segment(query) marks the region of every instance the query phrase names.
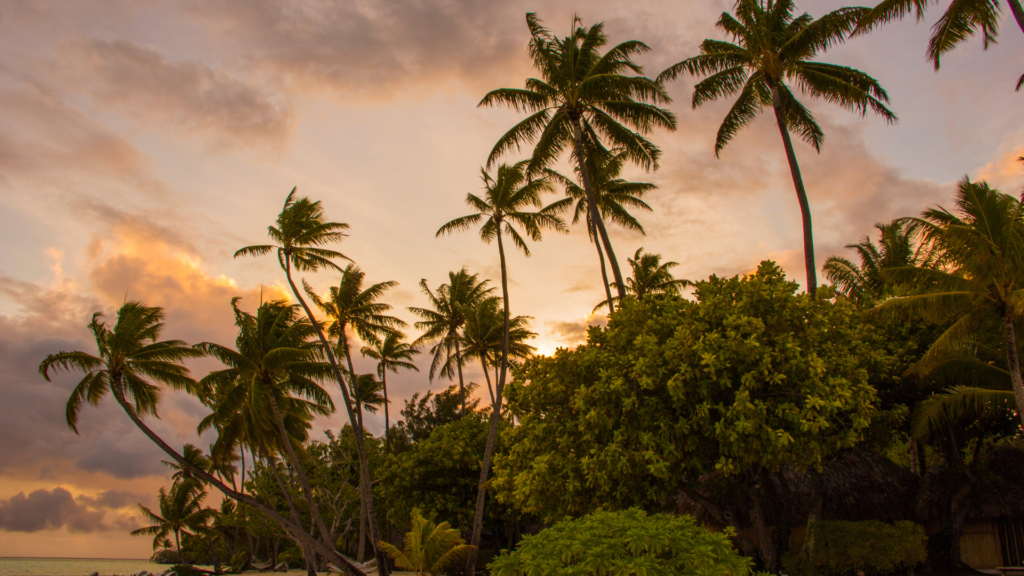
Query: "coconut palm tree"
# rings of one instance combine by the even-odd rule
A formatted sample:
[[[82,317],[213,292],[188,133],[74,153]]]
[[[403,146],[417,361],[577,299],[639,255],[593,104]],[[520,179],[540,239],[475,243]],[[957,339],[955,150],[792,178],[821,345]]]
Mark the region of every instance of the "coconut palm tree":
[[[497,297],[489,297],[477,304],[468,315],[461,337],[463,344],[461,354],[463,362],[475,357],[479,360],[484,374],[492,404],[496,401],[489,368],[495,369],[494,382],[498,379],[497,371],[500,366],[500,360],[503,343],[503,331],[504,323],[501,298]],[[535,352],[536,348],[526,342],[537,335],[528,328],[530,316],[513,316],[509,322],[509,348],[508,361],[511,366],[516,366]]]
[[[627,160],[626,154],[620,150],[615,150],[608,154],[587,154],[588,168],[598,210],[597,218],[603,221],[606,216],[614,223],[628,230],[645,234],[644,229],[637,219],[628,211],[631,209],[652,211],[651,207],[642,200],[643,195],[658,187],[652,183],[630,182],[621,178],[620,173]],[[603,282],[610,313],[615,311],[606,269],[604,255],[590,216],[586,192],[581,186],[582,178],[577,168],[576,179],[570,178],[552,169],[546,169],[545,173],[550,180],[564,187],[567,198],[555,204],[573,210],[572,224],[577,224],[581,219],[586,222],[589,239],[594,242],[598,253]]]
[[[1001,7],[998,0],[953,0],[933,27],[927,50],[927,57],[933,63],[935,70],[939,70],[941,56],[981,31],[985,50],[991,44],[996,42],[998,32]],[[860,20],[854,34],[865,33],[884,23],[899,20],[914,12],[918,21],[924,17],[924,13],[929,4],[928,0],[884,0],[866,13]],[[1017,24],[1024,33],[1024,8],[1020,0],[1006,0]],[[1015,86],[1018,91],[1024,86],[1024,75],[1022,75]]]
[[[474,547],[466,544],[460,536],[459,530],[451,528],[448,522],[435,523],[424,518],[418,508],[412,511],[412,528],[406,535],[402,551],[388,542],[381,542],[380,545],[390,557],[394,559],[397,567],[412,571],[418,576],[446,574],[458,564]]]
[[[889,274],[894,280],[916,288],[916,294],[892,298],[882,303],[880,307],[901,306],[918,307],[932,305],[949,315],[953,323],[935,341],[919,362],[919,367],[926,369],[958,353],[989,325],[1002,334],[1004,353],[1019,416],[1024,425],[1024,395],[1015,325],[1024,315],[1024,206],[1017,198],[990,188],[985,182],[976,183],[964,178],[959,184],[955,200],[957,213],[938,207],[926,210],[921,217],[900,219],[910,232],[917,235],[933,249],[942,253],[943,268],[904,267],[892,269]]]
[[[645,253],[641,246],[628,261],[634,275],[627,279],[627,293],[640,302],[647,294],[679,294],[682,288],[693,286],[693,282],[683,279],[675,279],[671,272],[671,268],[678,266],[677,262],[661,262],[661,254]],[[602,302],[595,306],[594,312],[607,304],[607,302]]]
[[[531,180],[526,176],[528,161],[522,161],[512,165],[500,164],[494,177],[481,168],[481,175],[485,192],[484,199],[472,193],[467,194],[466,203],[477,212],[453,220],[443,225],[437,232],[437,236],[468,230],[475,225],[482,224],[478,233],[485,244],[497,239],[501,274],[503,311],[503,340],[499,376],[496,384],[490,426],[482,467],[471,542],[478,547],[482,525],[487,479],[501,415],[502,394],[507,371],[510,347],[510,323],[507,267],[503,239],[506,234],[516,247],[529,257],[530,251],[518,227],[533,241],[540,241],[543,230],[566,231],[566,225],[548,207],[535,212],[526,210],[531,207],[541,208],[540,192],[550,190],[550,185],[545,179]],[[472,576],[475,570],[475,547],[467,563],[467,572]]]
[[[199,448],[190,443],[186,443],[183,448],[181,455],[186,460],[194,467],[209,472],[212,470],[212,462]],[[189,468],[172,460],[162,462],[175,472],[172,475],[172,481],[182,480],[193,477]]]
[[[84,372],[85,376],[75,388],[67,404],[66,417],[68,425],[77,433],[77,417],[84,403],[96,405],[110,392],[135,425],[153,442],[182,467],[186,468],[197,479],[216,488],[226,496],[255,508],[307,545],[339,564],[348,566],[349,562],[334,548],[308,535],[302,524],[287,519],[261,500],[233,489],[206,471],[195,466],[170,446],[145,424],[143,418],[148,415],[156,416],[161,390],[158,383],[189,392],[203,398],[205,394],[181,364],[184,359],[202,357],[203,351],[187,346],[180,340],[159,341],[164,317],[162,309],[132,301],[120,306],[114,327],[102,321],[102,314],[96,313],[88,326],[94,337],[98,351],[96,355],[81,351],[60,352],[48,355],[39,366],[40,374],[49,381],[50,372]]]
[[[479,106],[503,105],[531,114],[499,139],[488,156],[487,167],[492,167],[500,156],[535,141],[529,168],[530,174],[537,174],[553,162],[569,147],[583,182],[592,225],[599,236],[609,260],[619,296],[625,297],[625,287],[607,231],[601,219],[594,186],[587,161],[588,154],[608,154],[607,148],[616,148],[631,161],[646,170],[657,169],[660,151],[646,136],[656,127],[676,130],[676,120],[673,113],[657,106],[671,101],[660,83],[641,76],[642,68],[631,59],[650,50],[646,44],[633,40],[618,44],[603,54],[599,52],[608,42],[601,23],[583,28],[580,18],[574,17],[570,34],[560,39],[542,26],[536,14],[528,12],[526,19],[531,35],[529,52],[542,78],[528,78],[523,89],[504,88],[491,91],[480,101]]]
[[[431,381],[439,373],[451,379],[457,371],[460,390],[463,400],[467,397],[461,363],[452,363],[451,358],[461,358],[459,332],[465,322],[467,310],[473,307],[480,300],[489,296],[494,289],[487,286],[488,280],[479,280],[479,274],[470,274],[464,266],[459,272],[449,272],[449,282],[438,287],[435,292],[430,289],[425,278],[420,280],[420,288],[427,297],[431,308],[408,307],[408,310],[421,318],[414,326],[424,332],[411,345],[416,346],[434,344],[430,351],[433,355],[429,376]],[[463,401],[462,414],[466,412],[465,400]]]
[[[153,545],[154,551],[165,543],[172,534],[174,538],[175,547],[182,564],[189,565],[181,547],[181,536],[199,534],[207,529],[207,523],[217,515],[216,510],[203,507],[202,503],[207,494],[196,479],[179,479],[173,483],[169,492],[161,487],[158,493],[159,515],[139,503],[138,507],[144,518],[153,523],[153,525],[133,530],[130,534],[134,536],[141,535],[150,535],[154,537]]]
[[[865,236],[860,242],[845,246],[857,254],[860,263],[856,264],[849,259],[833,255],[828,257],[823,267],[823,271],[828,281],[834,285],[839,292],[858,302],[876,301],[886,295],[891,295],[895,287],[885,273],[890,269],[911,266],[933,266],[935,262],[934,254],[928,251],[926,245],[915,246],[912,238],[902,223],[898,221],[887,223],[878,223],[874,226],[879,232],[879,244],[874,244],[870,236]]]
[[[316,381],[331,376],[330,366],[320,360],[318,346],[312,339],[315,335],[312,325],[300,315],[299,307],[280,301],[261,303],[255,315],[244,312],[238,306],[240,297],[231,299],[238,335],[234,349],[206,341],[195,347],[226,365],[226,369],[212,372],[199,383],[207,388],[219,382],[236,383],[235,394],[228,397],[218,409],[232,411],[239,403],[246,402],[258,409],[262,408],[268,420],[275,423],[286,458],[295,471],[311,514],[323,536],[330,541],[330,534],[315,503],[312,490],[285,423],[283,405],[292,404],[296,398],[305,398],[309,407],[318,415],[330,415],[335,409],[329,395]]]
[[[864,115],[870,109],[890,123],[896,122],[896,115],[886,107],[888,96],[877,80],[856,69],[811,60],[847,38],[867,9],[863,8],[840,8],[816,20],[806,13],[796,16],[794,0],[739,0],[735,6],[736,16],[724,12],[717,23],[736,43],[707,39],[701,45],[700,54],[677,63],[658,75],[659,81],[672,80],[684,73],[706,77],[694,86],[692,107],[740,93],[718,130],[715,146],[716,157],[741,128],[747,125],[767,106],[771,106],[774,111],[788,161],[802,215],[803,240],[808,293],[814,295],[817,285],[810,206],[790,137],[791,129],[819,152],[824,139],[824,133],[808,109],[801,104],[790,89],[788,82],[795,82],[805,93]]]
[[[254,245],[245,247],[235,252],[234,257],[247,256],[262,256],[275,252],[293,294],[305,312],[321,344],[334,376],[341,390],[348,418],[353,427],[357,426],[357,416],[344,375],[326,334],[299,290],[292,276],[292,271],[303,272],[314,272],[324,269],[342,270],[333,260],[349,258],[339,252],[323,247],[343,240],[348,224],[327,221],[319,201],[312,201],[305,197],[297,198],[294,187],[287,197],[274,226],[268,226],[268,234],[276,244]],[[355,434],[355,443],[360,462],[362,497],[368,501],[368,512],[373,541],[379,540],[375,509],[372,502],[372,496],[369,463],[362,434]],[[382,576],[387,576],[384,556],[377,550],[376,555]]]
[[[386,453],[390,453],[389,419],[389,404],[386,379],[387,371],[398,373],[399,369],[419,371],[418,367],[410,361],[421,351],[414,346],[404,341],[404,335],[397,332],[392,332],[368,346],[364,346],[361,351],[364,356],[377,360],[377,374],[381,379],[385,420],[385,447]]]

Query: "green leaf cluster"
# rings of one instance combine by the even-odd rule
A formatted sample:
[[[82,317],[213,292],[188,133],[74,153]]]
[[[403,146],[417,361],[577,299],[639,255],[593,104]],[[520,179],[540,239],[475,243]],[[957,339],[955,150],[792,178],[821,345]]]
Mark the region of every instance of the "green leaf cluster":
[[[617,512],[601,510],[577,519],[568,518],[534,535],[525,537],[514,552],[497,557],[489,566],[493,576],[514,576],[542,574],[557,574],[567,576],[601,575],[676,576],[737,576],[751,574],[751,561],[737,553],[731,544],[728,533],[714,533],[697,525],[691,516],[674,517],[661,514],[650,515],[634,508]]]
[[[802,556],[795,554],[782,560],[788,573],[797,576],[838,576],[862,571],[869,576],[907,572],[925,560],[927,552],[925,531],[921,525],[906,521],[896,522],[892,524],[876,521],[849,522],[845,521],[822,521],[815,524],[815,555],[813,566]]]
[[[586,345],[528,361],[510,387],[509,408],[521,424],[505,433],[506,452],[497,460],[495,482],[500,498],[550,519],[587,512],[599,507],[662,509],[666,500],[677,495],[682,483],[716,471],[725,476],[776,470],[785,463],[800,469],[816,468],[830,455],[861,440],[874,415],[875,389],[870,385],[867,365],[873,353],[861,337],[860,313],[848,299],[829,299],[824,289],[818,298],[796,293],[797,288],[774,263],[764,261],[753,275],[725,279],[714,277],[696,284],[696,302],[675,297],[626,301],[605,330],[591,328]]]

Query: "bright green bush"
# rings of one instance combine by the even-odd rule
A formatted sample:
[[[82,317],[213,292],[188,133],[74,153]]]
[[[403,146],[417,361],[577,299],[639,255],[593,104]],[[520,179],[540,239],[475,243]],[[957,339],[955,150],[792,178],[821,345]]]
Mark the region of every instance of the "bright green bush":
[[[850,522],[844,521],[824,521],[816,524],[815,535],[815,549],[813,564],[793,553],[782,560],[788,573],[794,576],[836,576],[851,575],[861,571],[870,576],[875,575],[879,576],[907,572],[926,559],[926,538],[923,526],[907,521],[902,521],[891,524],[875,521]]]
[[[674,517],[661,514],[648,515],[639,508],[616,512],[598,511],[577,519],[566,519],[534,535],[525,537],[514,552],[502,554],[489,564],[492,576],[589,576],[594,575],[611,576],[640,574],[647,576],[746,576],[751,574],[751,560],[736,553],[727,533],[714,533],[697,525],[691,516]]]

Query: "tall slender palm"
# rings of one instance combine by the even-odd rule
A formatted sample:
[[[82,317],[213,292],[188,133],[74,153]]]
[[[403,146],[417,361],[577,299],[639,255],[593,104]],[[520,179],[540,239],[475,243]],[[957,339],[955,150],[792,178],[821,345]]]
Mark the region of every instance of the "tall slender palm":
[[[627,279],[627,293],[639,301],[649,294],[679,294],[681,289],[693,285],[691,281],[683,279],[676,279],[671,272],[671,268],[678,266],[677,262],[661,262],[661,254],[645,253],[641,246],[628,261],[633,273],[631,277]],[[594,312],[604,306],[608,302],[601,302],[595,306]]]
[[[528,161],[522,161],[511,166],[504,164],[499,166],[494,178],[482,168],[481,175],[485,191],[484,199],[472,193],[467,194],[466,203],[477,212],[453,220],[443,225],[437,232],[437,236],[468,230],[475,225],[482,224],[478,234],[485,243],[497,240],[501,274],[503,305],[503,340],[499,375],[496,385],[488,436],[482,467],[471,542],[473,546],[478,546],[481,532],[488,474],[501,415],[501,402],[508,364],[510,345],[510,323],[507,269],[503,238],[506,234],[518,249],[529,257],[529,249],[518,227],[533,241],[540,241],[544,229],[566,231],[565,223],[547,208],[535,212],[526,210],[531,207],[541,208],[540,192],[550,190],[550,183],[543,179],[531,181],[526,174]],[[476,549],[474,548],[467,563],[467,572],[472,576],[475,570]]]
[[[960,182],[955,200],[957,214],[940,207],[926,210],[921,217],[900,220],[935,249],[942,252],[944,268],[905,267],[893,269],[890,273],[895,280],[917,288],[917,294],[888,299],[882,306],[904,306],[937,305],[955,321],[932,345],[921,360],[923,366],[932,365],[957,352],[989,322],[994,322],[1002,333],[1006,363],[1020,418],[1024,425],[1024,386],[1022,382],[1015,323],[1024,316],[1024,207],[1020,200],[992,189],[985,183],[975,183],[966,178]]]
[[[613,222],[626,229],[644,234],[644,229],[637,219],[629,212],[630,208],[651,211],[651,207],[641,199],[646,193],[658,187],[654,183],[630,182],[621,178],[620,174],[628,158],[624,151],[616,150],[608,154],[590,154],[586,156],[598,212],[597,219],[602,220],[607,216]],[[550,179],[564,187],[567,198],[557,203],[573,210],[572,224],[576,224],[582,219],[586,222],[589,239],[594,242],[598,253],[603,283],[610,313],[614,311],[613,299],[606,270],[604,255],[590,216],[586,192],[581,185],[582,179],[579,169],[575,170],[577,179],[570,178],[548,168],[545,173]]]
[[[823,267],[823,271],[828,281],[835,285],[838,291],[859,302],[874,301],[891,294],[894,287],[886,274],[889,269],[911,266],[930,266],[934,264],[934,253],[930,252],[924,244],[915,247],[912,237],[901,222],[895,221],[888,223],[878,223],[874,226],[879,232],[879,242],[877,246],[868,235],[859,242],[845,246],[857,254],[859,265],[846,258],[833,255],[828,257]]]
[[[673,80],[684,72],[705,78],[694,86],[692,106],[696,108],[708,102],[740,93],[718,130],[715,146],[716,157],[739,130],[750,123],[767,105],[773,108],[787,157],[802,216],[803,240],[808,293],[814,295],[817,285],[810,206],[790,137],[791,129],[819,152],[824,139],[824,133],[811,114],[790,91],[787,81],[793,81],[807,94],[864,114],[870,109],[892,124],[897,118],[886,106],[888,96],[877,80],[856,69],[811,60],[835,45],[844,42],[867,9],[854,7],[840,8],[816,20],[806,13],[796,17],[794,0],[739,0],[735,7],[736,16],[723,12],[716,25],[731,36],[735,43],[708,39],[701,44],[700,54],[677,63],[658,75],[661,81]]]
[[[77,418],[83,403],[98,404],[109,391],[136,426],[153,442],[180,465],[189,470],[195,478],[215,487],[226,496],[255,508],[282,527],[296,538],[342,566],[350,563],[333,547],[310,536],[302,525],[286,518],[258,498],[236,491],[206,471],[195,466],[170,446],[143,422],[143,417],[156,414],[161,389],[153,382],[188,391],[200,397],[204,395],[181,362],[186,359],[202,356],[202,352],[178,340],[158,341],[163,328],[164,313],[160,308],[146,306],[138,302],[127,302],[117,311],[117,320],[113,327],[102,321],[102,314],[96,313],[88,326],[95,339],[98,355],[80,351],[62,352],[48,355],[39,366],[40,374],[49,381],[50,372],[78,371],[86,373],[68,400],[66,412],[67,423],[77,434]]]
[[[625,286],[606,228],[600,218],[595,190],[587,162],[588,154],[607,154],[607,147],[619,149],[630,160],[646,170],[657,169],[660,150],[646,137],[656,126],[676,130],[676,119],[672,113],[656,105],[671,101],[660,83],[641,76],[642,68],[631,59],[650,50],[646,44],[633,40],[616,45],[602,55],[599,51],[608,43],[601,23],[583,28],[580,18],[574,17],[569,37],[558,38],[542,26],[536,14],[528,12],[526,19],[531,35],[529,52],[542,78],[527,78],[524,89],[503,88],[491,91],[480,101],[479,106],[503,105],[531,114],[499,139],[489,155],[487,166],[492,166],[500,156],[531,142],[536,142],[530,162],[530,174],[536,174],[556,160],[566,147],[570,147],[582,179],[592,224],[600,238],[610,262],[619,297],[625,296]]]
[[[927,50],[927,56],[933,63],[935,69],[939,70],[941,56],[981,31],[985,50],[991,44],[996,42],[998,31],[1001,8],[998,0],[952,0],[946,10],[933,27]],[[929,4],[929,0],[883,0],[877,6],[866,13],[860,20],[854,34],[864,33],[882,24],[895,20],[901,20],[914,11],[918,22],[924,17],[924,12]],[[1024,8],[1020,0],[1006,0],[1017,24],[1024,33]],[[1015,86],[1018,91],[1024,86],[1024,74]]]
[[[317,380],[330,377],[330,367],[319,360],[319,347],[312,339],[315,335],[312,325],[300,315],[299,308],[282,301],[262,302],[255,315],[242,311],[238,305],[240,298],[233,298],[232,303],[238,335],[234,349],[206,341],[195,347],[226,365],[226,369],[212,372],[199,383],[209,387],[218,382],[237,382],[236,394],[221,405],[221,409],[230,409],[239,402],[247,401],[264,409],[268,419],[276,424],[285,456],[295,471],[311,514],[323,537],[330,541],[331,537],[317,506],[305,471],[293,445],[293,439],[287,429],[282,406],[292,404],[297,397],[308,399],[316,414],[327,415],[335,410],[328,393],[318,385]]]
[[[205,530],[208,522],[216,516],[216,510],[203,507],[203,501],[207,494],[198,481],[188,478],[175,481],[168,492],[162,486],[158,493],[159,515],[139,503],[138,507],[144,518],[155,524],[134,530],[130,534],[134,536],[141,535],[150,535],[154,537],[153,546],[155,550],[167,540],[169,535],[174,535],[175,548],[182,564],[189,564],[182,550],[181,541],[183,535],[194,535]]]
[[[430,289],[425,278],[420,281],[421,289],[427,297],[431,307],[427,308],[410,307],[407,309],[421,318],[414,326],[424,332],[413,342],[413,346],[434,344],[430,351],[433,355],[429,376],[431,381],[439,371],[442,376],[452,378],[457,371],[459,379],[460,394],[463,399],[462,414],[466,412],[466,396],[461,362],[452,363],[451,358],[461,358],[459,332],[466,320],[466,312],[482,299],[488,297],[494,289],[487,286],[488,280],[479,280],[479,274],[470,274],[464,267],[457,272],[449,272],[449,282],[438,287],[435,292]]]
[[[378,301],[386,292],[398,284],[394,281],[381,282],[364,288],[365,273],[357,265],[349,264],[343,271],[338,285],[330,288],[328,299],[323,299],[304,281],[305,292],[330,320],[327,333],[336,340],[336,352],[345,356],[347,364],[352,397],[357,421],[352,422],[356,432],[355,436],[361,439],[364,435],[362,393],[358,376],[355,371],[351,354],[350,330],[364,342],[373,342],[406,325],[404,321],[386,314],[392,307],[388,304]],[[365,527],[369,510],[361,501],[361,514],[358,556],[359,561],[363,561],[365,548]],[[371,544],[378,537],[371,532]]]
[[[484,374],[492,404],[495,402],[494,389],[488,368],[499,369],[504,337],[504,322],[501,297],[490,297],[477,304],[468,315],[461,338],[463,345],[461,353],[464,361],[475,357],[479,360]],[[528,328],[531,316],[514,316],[509,319],[509,344],[508,363],[513,366],[532,355],[536,348],[528,344],[528,340],[537,335]],[[496,372],[494,380],[496,383],[498,376]]]
[[[361,353],[365,356],[377,361],[377,374],[381,379],[385,420],[385,452],[390,454],[389,416],[389,405],[386,376],[389,371],[397,374],[399,369],[419,371],[418,367],[410,361],[421,352],[414,346],[404,341],[404,335],[393,331],[382,339],[362,348]]]
[[[353,427],[357,426],[357,415],[341,368],[325,332],[296,285],[292,275],[293,269],[298,272],[315,272],[325,268],[341,271],[334,259],[349,259],[343,254],[323,247],[344,239],[348,224],[327,221],[319,201],[312,201],[304,197],[296,199],[294,187],[287,197],[274,226],[268,226],[268,234],[276,244],[256,245],[245,247],[235,252],[234,257],[247,256],[262,256],[275,252],[293,294],[305,312],[314,329],[341,390],[348,418]],[[379,532],[372,497],[369,463],[362,434],[355,434],[355,443],[360,462],[360,468],[362,497],[368,502],[368,513],[373,542],[379,541]],[[379,568],[382,576],[388,576],[384,556],[374,545]]]

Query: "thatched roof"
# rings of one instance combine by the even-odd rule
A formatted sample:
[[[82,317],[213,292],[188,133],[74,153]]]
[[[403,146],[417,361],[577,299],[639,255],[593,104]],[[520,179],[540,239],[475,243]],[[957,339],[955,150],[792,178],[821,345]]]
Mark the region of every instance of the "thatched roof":
[[[856,448],[844,451],[823,465],[822,478],[823,491],[822,514],[824,520],[880,520],[889,521],[914,518],[914,500],[919,478],[883,456],[866,450]],[[764,503],[767,520],[771,524],[786,511],[796,520],[807,517],[811,501],[811,480],[809,474],[785,467],[780,472],[771,475],[771,485],[767,487],[768,496]],[[701,478],[701,493],[709,498],[730,508],[740,525],[749,525],[748,502],[729,501],[714,495],[737,494],[731,489],[739,480],[714,473]],[[686,496],[680,496],[676,503],[678,512],[690,514],[706,525],[720,525],[704,508]]]

